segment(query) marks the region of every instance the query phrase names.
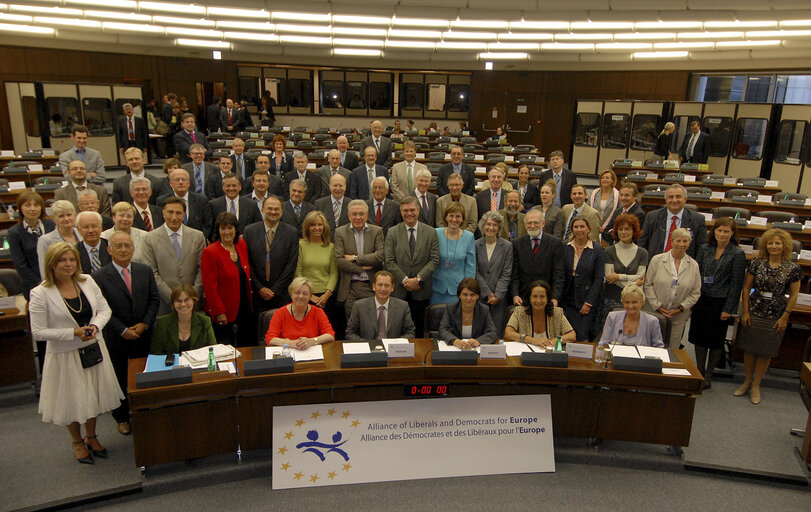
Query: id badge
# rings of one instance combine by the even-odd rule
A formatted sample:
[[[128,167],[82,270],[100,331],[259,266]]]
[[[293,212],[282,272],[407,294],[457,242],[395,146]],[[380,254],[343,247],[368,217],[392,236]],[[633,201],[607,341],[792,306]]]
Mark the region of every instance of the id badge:
[[[445,268],[448,269],[454,269],[455,267],[455,261],[446,261],[445,264]]]
[[[714,283],[714,279],[713,276],[706,276],[703,278],[703,282],[706,284],[712,284]]]
[[[767,299],[772,299],[773,297],[773,296],[772,292],[767,292],[763,291],[765,292],[761,292],[761,297]]]

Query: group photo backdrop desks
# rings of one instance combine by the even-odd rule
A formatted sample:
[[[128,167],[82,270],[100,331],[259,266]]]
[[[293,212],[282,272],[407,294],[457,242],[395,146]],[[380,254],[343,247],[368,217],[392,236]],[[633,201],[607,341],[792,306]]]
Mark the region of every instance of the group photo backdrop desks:
[[[693,182],[683,182],[677,183],[687,187],[701,187],[714,192],[725,192],[736,189],[747,188],[746,186],[739,184],[706,184],[700,181]],[[661,185],[663,189],[675,182],[665,180],[656,178],[657,179],[637,180],[626,179],[625,181],[636,183],[639,188],[649,185]],[[780,194],[783,190],[779,187],[760,187],[756,189],[759,194],[768,195]]]
[[[689,445],[695,398],[701,392],[703,379],[685,351],[674,351],[679,361],[664,366],[688,369],[690,376],[655,375],[595,368],[590,360],[569,358],[569,368],[523,367],[518,357],[480,362],[477,366],[432,366],[430,357],[435,343],[429,339],[416,339],[414,358],[391,359],[387,367],[341,369],[342,344],[334,341],[323,345],[324,361],[297,362],[293,373],[247,376],[243,372],[243,362],[258,356],[253,348],[242,348],[238,361],[239,377],[223,372],[195,373],[191,384],[139,389],[135,388],[135,374],[144,370],[146,359],[130,360],[128,383],[136,466],[144,466],[236,451],[269,448],[272,442],[272,411],[274,406],[406,399],[405,384],[449,384],[449,397],[539,394],[551,394],[555,435],[564,437],[599,438],[683,446]]]
[[[811,206],[788,206],[772,203],[750,202],[734,201],[727,199],[699,199],[689,198],[688,203],[696,206],[699,210],[710,212],[715,208],[720,207],[734,207],[747,209],[754,215],[762,211],[782,211],[791,213],[797,216],[796,221],[800,222],[802,218],[811,218]],[[664,197],[656,197],[646,196],[643,194],[640,199],[641,205],[649,210],[655,209],[665,205],[665,201]]]
[[[27,311],[27,302],[21,294],[13,297],[15,304],[13,308],[4,308],[0,309],[4,313],[0,317],[0,387],[12,385],[36,380],[36,365],[32,341],[29,331],[29,323]]]
[[[611,168],[620,179],[633,172],[642,171],[655,174],[662,177],[668,174],[680,173],[679,168],[668,168],[668,169],[644,167],[634,167],[614,166],[613,164]],[[711,170],[705,170],[691,169],[689,170],[682,170],[681,174],[686,175],[696,176],[696,182],[700,184],[700,176],[714,174]],[[687,183],[686,185],[691,185],[691,183]]]

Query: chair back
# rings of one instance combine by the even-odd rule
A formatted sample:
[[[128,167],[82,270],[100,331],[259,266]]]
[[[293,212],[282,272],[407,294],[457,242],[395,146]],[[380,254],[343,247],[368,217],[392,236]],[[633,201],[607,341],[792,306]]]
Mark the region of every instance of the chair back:
[[[426,311],[425,318],[424,332],[431,338],[437,338],[439,326],[446,309],[447,304],[443,303],[435,304],[429,306]]]
[[[797,215],[790,212],[780,211],[762,211],[758,213],[758,216],[765,217],[769,223],[780,222],[791,222],[792,220],[796,220]]]
[[[22,293],[22,280],[18,273],[15,269],[0,269],[0,284],[2,284],[8,292],[9,296],[20,294]]]
[[[751,213],[748,209],[736,207],[728,206],[723,207],[717,207],[712,210],[713,218],[724,217],[730,217],[734,218],[738,214],[740,218],[743,218],[748,220],[751,219]]]
[[[258,345],[262,346],[266,345],[265,336],[268,330],[271,319],[277,308],[275,309],[271,309],[260,313],[257,319],[258,331],[257,330],[258,340]]]

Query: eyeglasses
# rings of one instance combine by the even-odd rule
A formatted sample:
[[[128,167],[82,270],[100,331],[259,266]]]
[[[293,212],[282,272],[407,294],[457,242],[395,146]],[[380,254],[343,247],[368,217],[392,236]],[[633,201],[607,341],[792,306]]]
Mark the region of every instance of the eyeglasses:
[[[134,247],[134,245],[130,243],[118,243],[114,244],[110,245],[115,249],[120,249],[125,248],[129,249]]]

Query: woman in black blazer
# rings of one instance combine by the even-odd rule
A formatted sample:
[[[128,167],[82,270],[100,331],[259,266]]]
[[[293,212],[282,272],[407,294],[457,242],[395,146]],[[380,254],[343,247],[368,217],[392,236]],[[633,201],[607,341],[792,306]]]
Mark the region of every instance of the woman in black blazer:
[[[271,140],[271,147],[273,152],[270,156],[270,162],[271,166],[269,172],[272,174],[282,178],[286,172],[294,171],[293,158],[285,152],[286,144],[286,138],[280,134],[278,134]]]
[[[565,315],[574,329],[577,341],[591,341],[595,333],[595,322],[596,314],[599,304],[604,276],[604,252],[599,243],[595,243],[589,240],[590,227],[589,222],[584,216],[576,216],[572,224],[573,239],[564,246],[564,268],[565,280],[562,304]]]
[[[482,344],[491,344],[495,342],[497,335],[488,307],[478,301],[481,294],[479,283],[474,278],[464,278],[458,286],[457,292],[460,302],[448,304],[439,327],[439,338],[461,349],[468,349],[475,348]]]
[[[518,183],[515,188],[521,196],[522,207],[520,212],[524,212],[535,206],[541,204],[538,187],[529,181],[530,175],[530,168],[526,165],[521,165],[518,170]]]
[[[8,239],[13,265],[22,279],[22,292],[26,300],[30,300],[30,290],[38,285],[41,281],[37,252],[37,241],[41,235],[52,231],[56,228],[54,222],[46,217],[44,200],[37,192],[25,191],[18,196],[17,203],[17,210],[20,216],[19,222],[8,230]]]

